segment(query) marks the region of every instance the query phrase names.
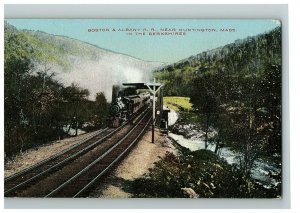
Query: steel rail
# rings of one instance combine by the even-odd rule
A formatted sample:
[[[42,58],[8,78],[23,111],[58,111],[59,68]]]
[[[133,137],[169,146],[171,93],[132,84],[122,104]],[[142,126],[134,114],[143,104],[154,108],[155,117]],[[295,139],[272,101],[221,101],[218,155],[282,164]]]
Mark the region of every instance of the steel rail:
[[[85,139],[81,142],[70,147],[69,148],[47,158],[29,167],[23,170],[8,177],[6,177],[4,181],[6,182],[25,174],[26,173],[31,171],[42,165],[43,165],[56,158],[77,147],[93,138],[107,130],[109,128],[106,128],[101,131],[102,130],[100,130],[91,136]]]
[[[101,160],[110,153],[130,135],[139,125],[147,115],[150,112],[148,111],[132,129],[120,140],[114,145],[110,148],[103,154],[87,166],[82,170],[68,180],[66,181],[58,187],[44,197],[50,197],[54,195],[78,177],[85,173],[87,171],[93,166]]]
[[[91,181],[83,188],[72,197],[74,198],[78,197],[83,193],[92,185],[102,176],[113,166],[114,166],[114,164],[120,160],[123,156],[136,142],[145,131],[149,124],[151,120],[152,119],[149,119],[145,126],[136,138],[115,160],[111,163],[100,173]]]
[[[101,138],[96,141],[83,149],[66,158],[62,161],[55,164],[42,172],[39,173],[23,181],[9,189],[4,192],[5,195],[8,195],[12,193],[23,186],[25,186],[31,182],[32,182],[56,169],[58,169],[64,165],[65,164],[71,161],[77,157],[87,152],[95,147],[114,134],[120,130],[130,122],[132,120],[128,120],[128,121],[124,123],[119,127]],[[14,175],[14,178],[18,178],[20,176],[25,174],[27,175],[35,169],[38,169],[44,166],[58,158],[62,156],[69,151],[70,151],[76,148],[90,140],[96,137],[107,130],[109,129],[107,128],[104,129],[94,134],[90,137],[81,142],[80,143],[73,146],[64,151],[57,154],[29,168],[25,171],[21,172],[17,175]],[[137,114],[139,113],[135,114],[133,118],[138,120],[141,116],[147,112],[147,109],[142,112],[143,113]],[[7,181],[9,181],[13,182],[12,178]]]

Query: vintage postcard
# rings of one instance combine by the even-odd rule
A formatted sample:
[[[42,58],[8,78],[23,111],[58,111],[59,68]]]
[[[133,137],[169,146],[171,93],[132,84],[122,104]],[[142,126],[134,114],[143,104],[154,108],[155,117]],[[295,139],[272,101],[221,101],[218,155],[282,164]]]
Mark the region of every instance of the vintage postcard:
[[[4,27],[5,52],[4,57],[4,93],[5,172],[4,197],[30,197],[139,198],[282,198],[282,97],[282,54],[281,21],[271,19],[80,19],[6,19]]]

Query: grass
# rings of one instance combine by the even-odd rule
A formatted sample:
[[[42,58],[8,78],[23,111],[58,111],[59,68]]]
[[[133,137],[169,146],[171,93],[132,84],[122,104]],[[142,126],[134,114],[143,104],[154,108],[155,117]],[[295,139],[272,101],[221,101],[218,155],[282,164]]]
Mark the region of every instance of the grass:
[[[168,106],[167,107],[176,111],[185,110],[191,110],[192,108],[192,104],[190,102],[190,98],[188,97],[181,97],[174,96],[170,97],[164,97],[163,102],[164,100],[164,105]]]

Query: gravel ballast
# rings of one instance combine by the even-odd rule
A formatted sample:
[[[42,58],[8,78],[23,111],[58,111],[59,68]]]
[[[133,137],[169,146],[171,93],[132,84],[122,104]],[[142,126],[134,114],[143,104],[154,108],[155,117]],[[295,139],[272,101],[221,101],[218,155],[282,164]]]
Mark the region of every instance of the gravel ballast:
[[[155,130],[155,141],[154,145],[151,141],[152,137],[151,127],[149,129],[135,147],[128,155],[110,175],[107,179],[105,188],[100,188],[97,192],[97,189],[90,197],[109,198],[129,198],[133,196],[130,192],[123,189],[127,187],[126,185],[126,181],[131,181],[135,179],[143,176],[143,174],[147,173],[149,168],[152,168],[155,162],[159,161],[167,152],[172,152],[176,154],[176,149],[166,135],[160,133],[158,129]]]

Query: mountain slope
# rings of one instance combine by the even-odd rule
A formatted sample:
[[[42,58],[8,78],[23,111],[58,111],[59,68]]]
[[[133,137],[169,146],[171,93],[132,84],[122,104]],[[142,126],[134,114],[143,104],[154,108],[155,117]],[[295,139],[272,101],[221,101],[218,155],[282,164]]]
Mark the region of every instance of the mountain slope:
[[[104,92],[109,101],[111,97],[111,89],[113,84],[120,84],[126,82],[140,82],[149,81],[152,76],[152,71],[163,65],[161,62],[149,62],[126,55],[109,51],[87,43],[74,39],[62,36],[52,35],[40,31],[18,30],[5,22],[5,33],[22,33],[29,43],[33,48],[32,60],[34,61],[35,66],[35,71],[54,73],[55,74],[55,78],[66,85],[73,83],[75,83],[82,87],[89,89],[91,94],[89,98],[94,99],[96,93],[102,91]]]
[[[190,91],[190,84],[192,80],[205,74],[208,73],[214,74],[215,73],[221,72],[227,75],[240,76],[258,75],[264,72],[266,64],[281,64],[281,28],[277,27],[269,32],[248,38],[237,40],[233,43],[211,50],[206,51],[182,60],[159,69],[155,73],[155,77],[166,84],[165,91],[167,95],[188,96]]]

